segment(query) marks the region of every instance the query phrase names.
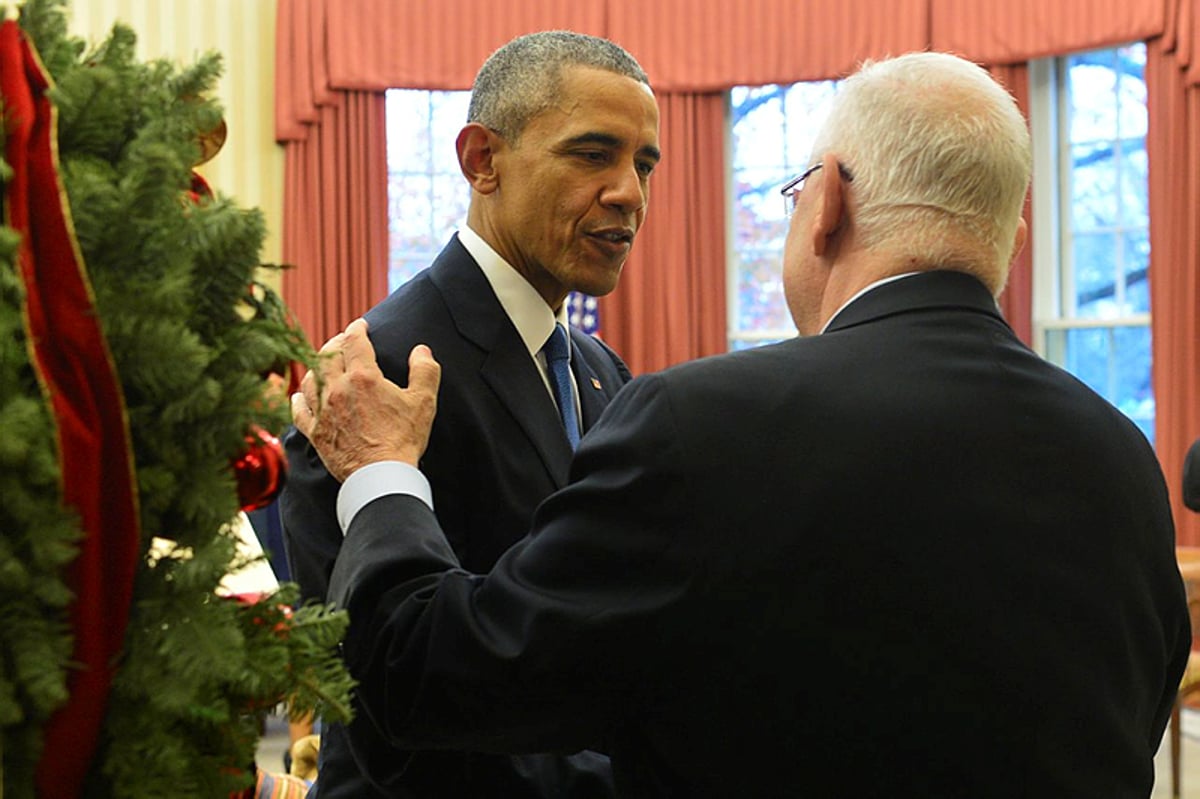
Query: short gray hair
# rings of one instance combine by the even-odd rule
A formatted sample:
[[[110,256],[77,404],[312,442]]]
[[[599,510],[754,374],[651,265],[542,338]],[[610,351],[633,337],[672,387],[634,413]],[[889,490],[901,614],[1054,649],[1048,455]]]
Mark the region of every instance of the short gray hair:
[[[562,30],[551,30],[522,35],[510,41],[492,54],[481,67],[475,79],[469,104],[467,121],[478,123],[498,132],[514,144],[530,119],[559,101],[563,70],[568,67],[583,66],[605,70],[632,78],[648,86],[648,77],[634,58],[623,48],[603,38]]]
[[[973,273],[998,294],[1005,284],[1015,234],[1030,179],[1032,159],[1029,130],[1012,96],[980,66],[951,54],[924,52],[866,64],[840,86],[829,118],[814,146],[813,160],[834,152],[853,175],[858,239],[864,247],[882,247],[935,268],[953,268]]]

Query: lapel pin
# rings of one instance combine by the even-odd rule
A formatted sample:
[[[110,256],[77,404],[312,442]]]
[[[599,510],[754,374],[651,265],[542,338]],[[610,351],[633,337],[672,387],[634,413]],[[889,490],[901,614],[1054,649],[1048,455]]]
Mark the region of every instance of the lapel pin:
[[[594,389],[601,390],[601,383],[597,378],[593,377],[591,379],[591,383]]]

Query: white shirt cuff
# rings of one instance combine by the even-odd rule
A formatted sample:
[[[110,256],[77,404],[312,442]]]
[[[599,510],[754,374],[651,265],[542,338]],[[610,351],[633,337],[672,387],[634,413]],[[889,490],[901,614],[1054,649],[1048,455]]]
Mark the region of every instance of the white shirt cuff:
[[[419,498],[432,510],[433,504],[431,487],[427,479],[415,466],[399,461],[382,461],[367,465],[353,472],[345,481],[339,491],[337,501],[337,516],[343,535],[345,535],[355,515],[370,502],[380,497],[391,494],[403,494]]]

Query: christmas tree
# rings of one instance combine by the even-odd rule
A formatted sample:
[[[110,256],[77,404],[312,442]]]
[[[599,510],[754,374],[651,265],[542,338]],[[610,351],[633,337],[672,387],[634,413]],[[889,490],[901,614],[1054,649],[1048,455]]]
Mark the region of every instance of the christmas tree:
[[[222,110],[208,97],[220,73],[220,58],[211,53],[190,66],[135,60],[135,33],[120,24],[96,47],[67,36],[64,0],[30,0],[4,31],[0,76],[3,88],[5,227],[0,228],[0,612],[0,742],[4,794],[10,796],[227,797],[251,784],[262,714],[285,701],[292,710],[345,720],[351,683],[335,653],[347,619],[325,606],[291,607],[298,594],[290,584],[268,598],[224,598],[216,590],[237,557],[232,523],[259,473],[279,456],[272,438],[288,423],[286,396],[271,391],[269,377],[288,378],[290,363],[311,364],[315,354],[272,291],[255,279],[264,232],[261,214],[208,191],[194,173],[204,134],[221,126]],[[96,736],[87,736],[87,713],[75,709],[89,679],[96,707]],[[54,113],[28,130],[22,92]],[[128,454],[85,469],[91,435],[102,452]],[[112,390],[99,390],[84,377],[112,368]],[[113,654],[93,666],[80,654],[102,650],[107,635]],[[112,524],[125,486],[130,523]],[[58,181],[48,193],[45,166],[51,165]],[[38,135],[48,135],[49,154],[36,150]],[[52,225],[58,189],[63,223]],[[98,538],[96,516],[108,519],[108,531]],[[106,424],[78,423],[90,413]]]

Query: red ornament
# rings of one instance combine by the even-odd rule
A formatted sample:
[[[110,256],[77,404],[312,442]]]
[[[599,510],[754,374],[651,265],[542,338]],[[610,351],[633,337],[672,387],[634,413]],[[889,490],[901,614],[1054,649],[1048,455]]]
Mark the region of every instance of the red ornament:
[[[242,511],[249,512],[269,505],[280,493],[286,478],[287,462],[279,439],[257,425],[252,427],[246,438],[247,450],[233,462],[238,492],[239,505]]]

